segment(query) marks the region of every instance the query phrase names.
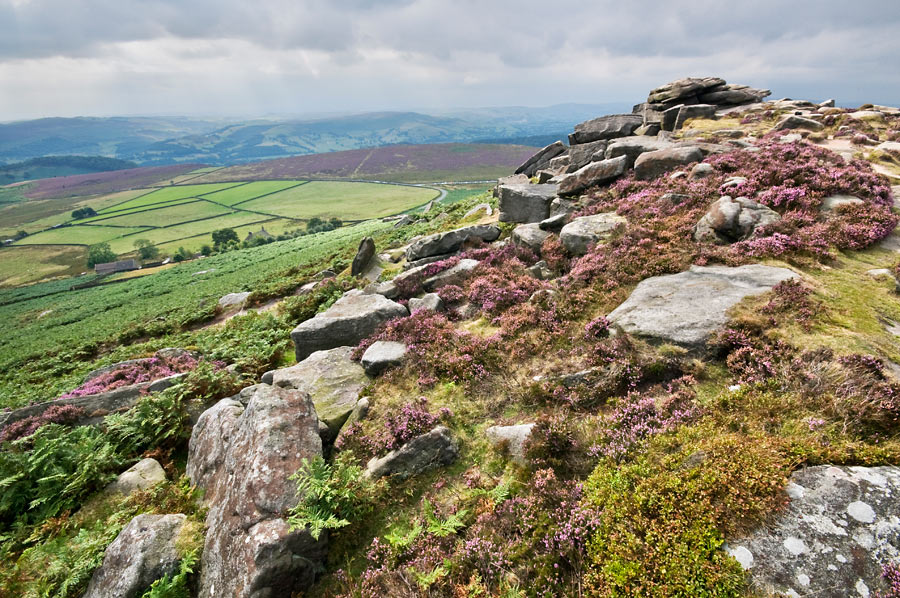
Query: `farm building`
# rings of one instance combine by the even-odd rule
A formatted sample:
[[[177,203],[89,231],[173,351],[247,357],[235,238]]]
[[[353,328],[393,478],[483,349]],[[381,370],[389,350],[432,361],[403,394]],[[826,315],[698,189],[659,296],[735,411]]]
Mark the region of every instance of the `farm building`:
[[[273,238],[271,234],[266,231],[263,226],[259,231],[255,232],[249,232],[244,242],[248,242],[256,238],[262,238],[267,240],[271,240]]]
[[[99,264],[95,264],[95,274],[111,274],[113,273],[130,271],[139,269],[140,267],[136,260],[131,259]]]

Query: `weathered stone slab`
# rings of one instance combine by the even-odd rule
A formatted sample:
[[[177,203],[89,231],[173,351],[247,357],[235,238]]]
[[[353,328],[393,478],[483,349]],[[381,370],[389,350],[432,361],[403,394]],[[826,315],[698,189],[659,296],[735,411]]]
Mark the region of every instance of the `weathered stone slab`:
[[[305,529],[291,530],[284,517],[298,502],[296,482],[290,477],[302,466],[303,460],[322,456],[322,444],[319,434],[319,421],[309,395],[300,391],[258,384],[244,411],[237,420],[223,463],[215,475],[221,495],[211,505],[206,522],[208,528],[201,563],[199,598],[286,596],[309,589],[322,565],[327,539],[325,535],[315,542]]]
[[[626,225],[628,220],[614,213],[602,213],[594,215],[576,218],[564,226],[560,232],[560,240],[563,245],[571,254],[579,256],[587,253],[589,246],[609,238],[617,229]]]
[[[218,487],[218,483],[222,477],[217,475],[223,465],[232,434],[236,429],[238,419],[245,409],[245,405],[231,397],[221,400],[201,414],[193,428],[189,442],[189,449],[186,470],[186,474],[192,485],[204,488],[204,501],[209,502],[217,502],[221,491]]]
[[[594,160],[593,156],[598,153],[602,156],[605,152],[609,142],[605,140],[596,141],[574,145],[570,147],[568,154],[569,163],[567,166],[567,172],[574,172],[590,163]]]
[[[461,285],[471,274],[480,262],[476,260],[467,258],[459,261],[456,265],[425,280],[422,286],[428,291],[434,291],[444,286],[451,285]]]
[[[517,174],[523,174],[528,177],[534,176],[537,171],[547,166],[550,160],[566,151],[566,146],[560,141],[556,141],[540,150],[514,171]]]
[[[570,195],[578,193],[592,186],[609,182],[624,174],[627,164],[627,159],[624,155],[616,158],[591,163],[575,172],[564,176],[559,182],[558,191],[559,195]],[[545,219],[549,214],[549,210],[546,216],[537,221]]]
[[[525,464],[525,445],[534,427],[535,423],[527,423],[518,425],[504,426],[494,426],[487,428],[485,432],[487,437],[495,444],[500,444],[504,445],[510,457],[515,461],[521,464]]]
[[[521,224],[514,229],[511,236],[512,242],[520,246],[525,247],[539,255],[543,242],[552,234],[542,229],[539,223],[533,223],[529,224]]]
[[[227,294],[220,298],[218,302],[218,306],[223,309],[226,309],[234,307],[243,306],[250,294],[250,292],[236,292]]]
[[[823,199],[821,207],[821,211],[833,211],[841,206],[850,205],[859,205],[865,202],[861,199],[853,196],[845,195],[833,195]]]
[[[643,116],[636,114],[624,114],[603,116],[583,122],[575,126],[573,133],[569,135],[570,146],[601,140],[608,140],[632,135],[635,129],[643,124]]]
[[[464,227],[450,231],[427,236],[412,243],[407,250],[407,260],[411,262],[425,258],[453,253],[461,249],[467,241],[478,239],[485,242],[492,242],[500,236],[500,230],[496,226],[487,224]]]
[[[371,237],[364,237],[358,246],[358,250],[351,264],[351,276],[357,276],[363,274],[367,270],[375,255],[376,251],[376,247],[374,241]]]
[[[438,294],[434,293],[428,293],[420,298],[415,297],[408,300],[408,307],[411,313],[421,310],[425,310],[433,312],[443,311],[443,302]]]
[[[703,160],[703,153],[700,148],[691,146],[683,146],[643,153],[635,160],[635,178],[642,180],[651,180],[670,170]]]
[[[393,341],[375,341],[364,353],[361,359],[361,363],[367,374],[371,376],[377,376],[387,369],[400,364],[406,356],[407,348],[405,344]]]
[[[694,96],[712,88],[716,88],[726,84],[725,80],[715,77],[707,77],[705,78],[685,78],[676,80],[663,85],[652,90],[648,96],[648,103],[670,103],[687,97]]]
[[[778,595],[814,598],[875,597],[878,592],[887,593],[888,587],[882,576],[882,564],[897,562],[900,557],[900,503],[896,498],[900,492],[900,468],[892,466],[880,467],[840,467],[824,465],[801,469],[792,475],[788,484],[789,507],[772,523],[743,538],[728,541],[727,550],[747,571],[752,588],[763,595]]]
[[[799,116],[795,115],[788,115],[781,119],[771,130],[776,131],[791,129],[803,129],[811,131],[820,131],[824,129],[824,125],[817,121]]]
[[[344,346],[325,351],[316,351],[294,366],[277,370],[273,374],[273,386],[298,390],[308,394],[313,402],[318,418],[328,427],[327,441],[333,440],[356,405],[360,393],[369,381],[362,366],[350,358],[354,347]]]
[[[514,222],[525,223],[538,222],[546,218],[549,212],[550,203],[557,194],[557,186],[553,184],[519,184],[501,186],[499,190],[499,221],[504,222]]]
[[[355,346],[363,339],[371,335],[383,324],[390,320],[408,315],[406,308],[378,294],[366,294],[350,292],[346,294],[327,310],[300,324],[292,331],[291,337],[295,347],[296,360],[302,361],[314,352],[344,346]]]
[[[177,572],[182,559],[176,546],[176,541],[186,521],[186,516],[182,514],[141,514],[132,519],[106,549],[102,564],[94,573],[84,598],[140,598],[156,580]]]
[[[118,476],[117,480],[108,485],[105,490],[106,492],[123,494],[127,496],[138,490],[145,490],[150,488],[159,483],[163,482],[167,479],[165,472],[157,460],[150,458],[146,458],[141,460],[130,468]]]
[[[620,156],[626,156],[626,169],[632,169],[635,161],[642,153],[670,148],[674,145],[671,141],[663,140],[650,137],[638,136],[621,139],[610,143],[605,153],[606,159],[616,158]]]
[[[448,429],[444,426],[438,426],[429,432],[412,439],[397,450],[392,451],[383,457],[371,459],[367,465],[365,476],[371,479],[375,479],[385,476],[394,476],[401,480],[438,467],[448,465],[455,461],[458,456],[458,448]]]
[[[627,300],[609,314],[608,318],[614,326],[630,334],[698,349],[703,347],[712,334],[727,323],[729,310],[746,297],[764,293],[780,282],[797,277],[796,273],[788,269],[755,264],[737,267],[713,266],[692,266],[689,271],[646,279],[639,283]]]

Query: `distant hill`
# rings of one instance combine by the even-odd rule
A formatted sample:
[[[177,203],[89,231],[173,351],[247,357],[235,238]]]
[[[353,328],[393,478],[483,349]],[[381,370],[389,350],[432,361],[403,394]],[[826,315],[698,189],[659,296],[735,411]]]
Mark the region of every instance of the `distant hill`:
[[[395,145],[293,157],[237,165],[216,170],[192,179],[193,183],[281,179],[311,178],[379,180],[405,182],[429,182],[487,180],[511,173],[535,152],[535,146],[449,143],[444,144]]]
[[[118,159],[96,156],[46,156],[48,157],[34,158],[21,162],[0,166],[0,185],[23,181],[40,179],[128,169],[137,167],[136,163]]]
[[[49,155],[100,155],[132,161],[141,165],[161,165],[186,162],[198,162],[221,165],[397,144],[416,144],[490,142],[520,145],[546,145],[527,141],[533,138],[540,141],[570,130],[576,123],[604,114],[629,108],[616,105],[593,105],[566,104],[542,108],[508,107],[459,110],[436,114],[413,112],[380,112],[309,119],[266,119],[238,121],[173,118],[54,118],[0,125],[0,161],[12,162]]]

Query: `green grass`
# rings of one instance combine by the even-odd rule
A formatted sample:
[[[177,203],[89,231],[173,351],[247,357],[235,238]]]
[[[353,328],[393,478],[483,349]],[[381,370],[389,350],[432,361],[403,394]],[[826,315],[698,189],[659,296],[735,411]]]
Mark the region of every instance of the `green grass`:
[[[138,233],[147,227],[115,227],[93,226],[79,226],[75,225],[46,231],[29,236],[15,243],[16,246],[27,245],[44,245],[48,244],[67,245],[92,245],[114,239],[132,233]]]
[[[243,184],[210,194],[204,196],[204,199],[228,206],[232,206],[261,196],[267,195],[293,187],[305,183],[305,181],[260,181]]]
[[[106,208],[101,213],[105,214],[145,207],[155,204],[166,203],[181,200],[219,191],[240,184],[238,183],[217,183],[213,184],[182,185],[163,187],[129,201]]]
[[[82,247],[73,246],[69,247],[21,246],[0,249],[0,286],[12,286],[28,284],[45,278],[59,276],[72,276],[86,270],[86,250]]]
[[[151,208],[147,210],[95,221],[97,225],[108,226],[168,226],[196,220],[224,215],[230,213],[229,208],[202,200],[197,200],[169,206]]]
[[[304,185],[241,204],[241,209],[256,210],[290,218],[307,219],[314,217],[335,217],[345,220],[358,220],[366,218],[376,218],[395,214],[426,203],[438,195],[433,189],[368,183],[313,181]]]

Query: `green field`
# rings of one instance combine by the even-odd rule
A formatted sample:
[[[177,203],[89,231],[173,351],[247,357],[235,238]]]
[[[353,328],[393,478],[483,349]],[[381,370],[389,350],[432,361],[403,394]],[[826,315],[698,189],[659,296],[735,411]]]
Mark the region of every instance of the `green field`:
[[[0,249],[0,262],[2,266],[0,270],[0,287],[12,286],[28,284],[39,280],[51,277],[76,275],[85,270],[86,248],[78,246],[19,246]]]
[[[190,239],[190,242],[177,243],[171,251],[177,250],[178,246],[183,246],[188,249],[195,250],[204,244],[212,244],[211,232],[223,228],[232,228],[236,230],[245,225],[270,220],[272,217],[246,212],[234,212],[211,219],[185,223],[169,227],[148,229],[141,233],[121,238],[110,242],[113,252],[124,253],[133,250],[133,244],[136,239],[146,239],[158,246],[161,252],[165,253],[170,250],[165,244],[173,241]],[[250,227],[257,231],[260,226]]]
[[[381,217],[396,214],[426,203],[440,194],[436,191],[428,188],[370,183],[314,181],[291,189],[241,204],[241,209],[256,210],[286,217],[308,220],[313,217],[335,217],[345,220],[356,220]]]
[[[181,185],[161,188],[151,192],[143,194],[132,200],[117,204],[100,211],[101,214],[108,214],[114,212],[126,211],[140,208],[142,209],[155,204],[163,204],[196,197],[238,185],[240,183],[221,183],[216,184]]]
[[[114,227],[77,225],[58,228],[31,235],[15,243],[14,246],[31,245],[91,245],[112,240],[112,239],[133,233],[141,232],[148,227]]]
[[[260,181],[258,182],[251,182],[210,194],[204,195],[204,199],[228,206],[232,206],[252,199],[271,194],[293,187],[300,185],[305,184],[305,181]]]
[[[105,226],[121,226],[174,225],[190,221],[221,216],[232,212],[229,208],[202,200],[191,200],[191,201],[158,207],[95,221],[94,224]]]

